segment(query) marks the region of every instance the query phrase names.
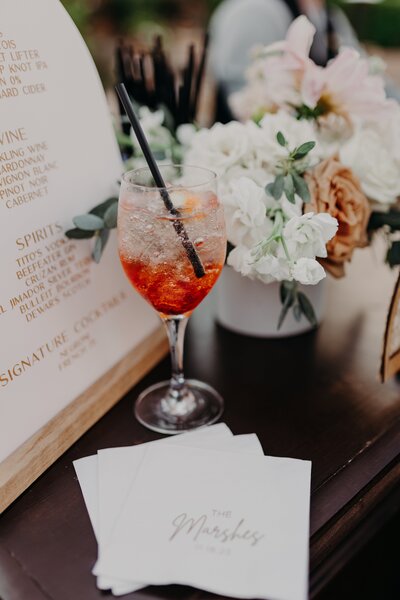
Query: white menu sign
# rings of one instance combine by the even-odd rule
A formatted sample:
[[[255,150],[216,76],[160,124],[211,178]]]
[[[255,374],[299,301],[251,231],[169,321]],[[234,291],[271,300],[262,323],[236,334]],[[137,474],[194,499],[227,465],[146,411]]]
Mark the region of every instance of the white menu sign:
[[[0,277],[0,462],[13,452],[18,446],[94,382],[158,327],[156,313],[132,290],[119,265],[115,236],[111,238],[99,266],[90,259],[92,240],[77,241],[65,239],[63,231],[72,226],[72,217],[85,212],[111,195],[122,169],[103,90],[91,57],[79,33],[58,0],[1,0],[0,9],[0,234],[1,252]]]

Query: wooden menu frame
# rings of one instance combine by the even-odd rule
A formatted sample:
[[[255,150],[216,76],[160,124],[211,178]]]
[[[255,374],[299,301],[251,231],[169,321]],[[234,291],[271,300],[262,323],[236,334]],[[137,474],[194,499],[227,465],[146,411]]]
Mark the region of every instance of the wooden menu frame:
[[[400,306],[400,274],[393,290],[386,326],[384,338],[383,349],[380,373],[382,382],[386,381],[395,374],[400,371],[400,346],[392,350],[392,340],[395,333],[395,326],[400,327],[396,322],[396,315],[398,314]]]
[[[135,384],[163,358],[168,351],[168,344],[164,329],[161,325],[157,330],[149,335],[113,367],[106,372],[89,388],[70,403],[3,461],[0,464],[0,513],[4,510],[24,491],[58,458],[117,402]]]

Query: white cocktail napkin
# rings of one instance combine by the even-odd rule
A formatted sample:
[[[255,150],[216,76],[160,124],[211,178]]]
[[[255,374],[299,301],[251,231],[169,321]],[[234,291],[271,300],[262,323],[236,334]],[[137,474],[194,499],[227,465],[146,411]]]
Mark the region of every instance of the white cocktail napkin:
[[[145,444],[129,448],[117,448],[98,451],[98,501],[99,511],[98,556],[101,556],[102,549],[110,539],[113,528],[129,490],[134,484],[134,479],[149,444]],[[219,431],[217,435],[202,435],[184,434],[177,437],[164,439],[150,444],[163,444],[175,442],[183,446],[207,447],[216,450],[228,450],[236,452],[243,452],[263,454],[262,448],[255,434],[235,436],[229,435],[225,431],[223,436]],[[98,575],[97,584],[100,589],[112,589],[113,593],[117,595],[138,589],[147,584],[143,583],[130,585],[116,583],[111,579],[102,577],[95,566],[92,573]]]
[[[242,598],[263,598],[271,600],[303,600],[307,599],[308,567],[310,479],[311,462],[264,456],[256,434],[233,436],[224,423],[193,432],[137,446],[100,450],[97,455],[78,460],[74,464],[98,544],[98,560],[93,570],[99,589],[111,589],[115,595],[122,595],[151,584],[159,585],[177,583],[194,586],[215,593]]]

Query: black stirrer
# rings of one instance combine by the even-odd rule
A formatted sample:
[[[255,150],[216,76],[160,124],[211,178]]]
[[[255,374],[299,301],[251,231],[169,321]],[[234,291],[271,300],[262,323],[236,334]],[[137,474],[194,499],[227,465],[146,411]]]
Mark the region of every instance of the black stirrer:
[[[160,194],[164,202],[166,208],[173,217],[178,217],[172,221],[177,234],[180,239],[193,268],[196,277],[200,278],[205,275],[205,270],[193,244],[190,240],[182,221],[179,219],[180,215],[179,211],[175,208],[167,191],[166,186],[154,157],[151,151],[139,121],[135,114],[124,84],[119,82],[116,86],[116,90],[123,106],[129,119],[157,187],[160,188]]]

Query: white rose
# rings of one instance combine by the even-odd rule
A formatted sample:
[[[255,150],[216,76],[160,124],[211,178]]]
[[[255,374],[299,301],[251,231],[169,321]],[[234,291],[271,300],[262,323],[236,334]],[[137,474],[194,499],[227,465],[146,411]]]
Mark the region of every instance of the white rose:
[[[309,258],[299,258],[294,264],[291,270],[292,278],[304,285],[315,285],[324,278],[327,276],[323,268],[316,260]]]
[[[337,230],[337,220],[326,213],[320,213],[316,215],[310,212],[298,217],[292,217],[287,223],[284,228],[283,234],[292,258],[303,257],[312,258],[317,257],[327,257],[326,242],[334,236]]]
[[[229,192],[223,195],[222,198],[225,210],[225,217],[227,229],[227,236],[230,242],[236,246],[243,245],[250,247],[265,237],[269,228],[269,221],[266,216],[265,197],[264,189],[250,179],[245,177],[230,181]]]
[[[342,163],[350,167],[360,180],[362,189],[369,199],[386,204],[393,204],[400,194],[400,165],[398,153],[398,140],[396,148],[391,142],[390,136],[385,135],[373,126],[358,127],[354,135],[340,150],[340,159]]]
[[[225,125],[217,123],[209,129],[202,129],[193,136],[191,146],[186,154],[185,161],[186,163],[210,168],[220,175],[226,172],[230,168],[237,164],[245,163],[247,156],[251,149],[251,145],[249,136],[245,126],[238,122],[233,121]]]

